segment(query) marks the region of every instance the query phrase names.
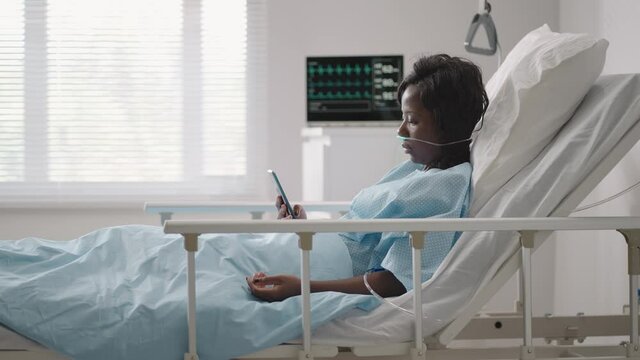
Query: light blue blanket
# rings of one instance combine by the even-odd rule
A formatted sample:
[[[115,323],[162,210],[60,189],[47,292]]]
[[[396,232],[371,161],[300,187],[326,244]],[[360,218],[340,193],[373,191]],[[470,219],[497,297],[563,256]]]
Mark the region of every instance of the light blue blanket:
[[[61,242],[31,238],[15,241],[0,241],[0,323],[22,334],[75,359],[181,359],[187,349],[186,282],[186,254],[181,236],[165,235],[159,227],[133,225],[99,230],[74,240]],[[301,337],[300,295],[275,304],[259,301],[251,295],[244,278],[256,272],[299,274],[299,252],[295,235],[284,234],[236,235],[202,235],[197,256],[197,312],[198,350],[201,359],[226,359]],[[352,275],[351,261],[343,241],[336,234],[316,235],[311,257],[312,279],[348,278]],[[312,319],[314,328],[357,306],[368,311],[379,304],[372,296],[327,292],[312,294]]]

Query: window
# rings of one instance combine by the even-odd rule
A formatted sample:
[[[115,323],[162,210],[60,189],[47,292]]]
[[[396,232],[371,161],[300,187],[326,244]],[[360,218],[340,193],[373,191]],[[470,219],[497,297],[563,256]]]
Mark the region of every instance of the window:
[[[195,0],[1,0],[0,5],[0,119],[0,197],[51,196],[57,198],[138,196],[142,199],[163,195],[237,197],[254,195],[256,190],[254,169],[260,164],[254,132],[261,125],[264,103],[264,0],[230,1]]]
[[[23,6],[19,1],[5,0],[0,3],[0,115],[0,180],[5,181],[22,181],[24,177],[24,127],[23,123],[24,115],[24,84],[25,80],[24,71],[24,19],[21,15],[23,11]]]

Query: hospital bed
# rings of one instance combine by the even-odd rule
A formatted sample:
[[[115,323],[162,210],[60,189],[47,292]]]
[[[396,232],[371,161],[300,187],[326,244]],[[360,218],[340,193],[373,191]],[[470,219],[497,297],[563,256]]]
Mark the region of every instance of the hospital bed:
[[[307,263],[313,233],[345,231],[410,231],[415,239],[421,239],[424,232],[453,230],[467,231],[447,259],[459,257],[458,264],[471,260],[473,251],[460,255],[467,248],[488,239],[473,235],[472,231],[502,230],[486,235],[505,240],[499,243],[504,248],[493,256],[494,262],[474,287],[472,282],[459,284],[473,289],[453,306],[444,310],[429,306],[429,289],[443,284],[437,282],[455,260],[446,261],[431,280],[422,285],[423,291],[406,294],[393,301],[407,306],[413,298],[413,310],[418,320],[439,310],[444,321],[439,324],[414,320],[415,327],[409,328],[407,319],[393,309],[383,306],[369,314],[354,314],[349,318],[338,320],[315,331],[312,338],[309,326],[308,273],[303,264],[303,332],[302,344],[287,344],[248,355],[243,358],[302,358],[325,357],[352,358],[370,357],[449,358],[555,358],[573,356],[618,358],[639,357],[638,316],[622,315],[533,318],[531,299],[531,254],[556,230],[618,230],[627,241],[629,253],[629,278],[630,314],[638,314],[636,295],[640,265],[638,254],[640,242],[640,218],[566,218],[640,138],[640,108],[637,93],[626,105],[630,110],[610,109],[600,113],[617,113],[623,115],[590,117],[588,112],[611,104],[616,91],[608,92],[602,89],[617,82],[638,81],[638,75],[602,77],[592,89],[570,123],[565,126],[546,149],[526,169],[511,180],[503,194],[514,206],[502,205],[504,211],[484,211],[486,218],[447,220],[440,219],[414,220],[267,222],[227,221],[169,221],[164,224],[166,233],[183,233],[189,260],[197,249],[197,236],[202,233],[269,232],[294,232],[299,234],[302,264]],[[521,272],[521,297],[517,311],[511,314],[475,316],[481,308],[519,268]],[[505,339],[522,337],[522,346],[499,348],[456,349],[447,347],[454,340],[491,339]],[[593,336],[617,336],[628,335],[629,342],[615,346],[577,346],[572,343]],[[508,197],[514,189],[536,195],[537,187],[523,188],[528,178],[539,179],[536,183],[547,191],[542,200]],[[189,308],[190,334],[189,350],[184,358],[193,358],[196,352],[195,335],[194,297],[190,296]],[[573,140],[594,130],[605,132],[588,140],[592,150],[581,154],[584,149]],[[565,166],[571,161],[580,162],[573,173],[562,173],[557,166]],[[533,337],[558,342],[556,346],[533,346]],[[192,273],[189,292],[194,293],[196,285]],[[420,263],[419,251],[414,251],[414,263]],[[392,336],[382,336],[390,327],[396,333]],[[571,185],[565,188],[556,184],[559,179]],[[519,234],[520,243],[511,240],[514,232]],[[422,241],[415,241],[413,246],[420,249]],[[525,215],[529,218],[508,218],[515,215]],[[422,297],[424,291],[427,299],[423,305]],[[455,278],[455,269],[448,274]]]
[[[608,229],[621,231],[629,242],[630,314],[638,314],[636,292],[640,270],[640,218],[566,218],[570,213],[640,139],[640,91],[632,95],[608,90],[622,83],[640,83],[639,75],[602,76],[587,96],[574,116],[543,151],[492,198],[494,207],[479,212],[471,219],[380,220],[358,221],[187,221],[169,220],[164,223],[165,233],[184,234],[188,266],[188,303],[189,341],[184,359],[197,359],[195,304],[195,253],[198,247],[197,236],[206,233],[268,232],[300,233],[303,280],[309,280],[306,268],[313,233],[344,231],[409,231],[416,240],[425,232],[453,230],[466,231],[431,280],[413,287],[424,291],[411,292],[391,300],[397,305],[413,310],[423,322],[408,319],[392,308],[382,305],[368,313],[357,310],[310,332],[308,281],[303,282],[303,339],[247,355],[242,358],[309,358],[320,357],[353,358],[432,358],[445,359],[486,358],[555,358],[578,355],[599,358],[640,358],[638,338],[638,317],[630,316],[533,318],[531,310],[531,255],[554,231]],[[522,269],[521,304],[513,314],[475,316],[483,305],[518,269]],[[584,346],[572,345],[534,346],[533,338],[559,339],[565,344],[588,336],[612,336],[627,335],[630,342],[617,346]],[[0,358],[15,359],[55,359],[56,353],[24,342],[17,345],[7,344]],[[450,346],[454,339],[522,338],[522,346],[500,348],[454,348]],[[620,97],[630,97],[628,102],[611,107]],[[466,262],[479,269],[461,268]],[[412,245],[420,249],[422,242],[415,240]],[[419,252],[414,252],[414,262],[419,260]],[[539,196],[541,188],[546,196]],[[487,255],[485,247],[493,251]],[[339,206],[330,211],[340,211]]]

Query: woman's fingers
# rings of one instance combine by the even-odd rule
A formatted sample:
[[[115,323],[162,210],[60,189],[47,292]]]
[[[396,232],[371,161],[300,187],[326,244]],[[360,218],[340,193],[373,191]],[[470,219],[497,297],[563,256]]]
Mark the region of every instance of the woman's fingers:
[[[287,210],[286,205],[282,204],[277,216],[278,219],[285,219],[289,220],[292,219],[291,213],[290,215]]]
[[[276,201],[275,205],[278,212],[277,215],[277,219],[281,219],[286,217],[287,216],[287,212],[286,207],[282,198],[283,197],[279,195],[276,197]]]
[[[279,276],[269,276],[263,275],[265,276],[255,277],[254,276],[253,281],[254,283],[258,283],[264,285],[277,285],[281,283],[281,280]]]
[[[281,280],[279,276],[268,276],[263,272],[258,272],[247,278],[246,279],[249,283],[261,288],[262,288],[268,285],[276,285],[281,283]]]
[[[277,219],[291,219],[293,218],[292,214],[289,214],[286,206],[283,201],[282,197],[279,194],[276,199],[276,206],[278,210]],[[306,212],[302,206],[298,204],[293,206],[293,210],[296,219],[306,219],[307,217]]]
[[[246,280],[252,294],[260,299],[271,302],[278,301],[283,299],[282,292],[278,285],[280,281],[278,276],[265,276],[259,277],[248,277]]]
[[[250,277],[251,281],[255,281],[259,279],[263,278],[267,276],[264,272],[256,272]]]
[[[258,295],[262,293],[261,289],[262,290],[265,289],[263,285],[258,282],[254,279],[248,277],[246,280],[252,294],[256,295],[257,297],[261,298],[263,297]]]
[[[272,302],[273,301],[280,301],[300,294],[300,281],[298,277],[291,275],[284,275],[280,275],[268,276],[266,275],[259,277],[254,276],[246,278],[250,290],[253,295],[260,299]]]
[[[306,219],[307,217],[305,209],[301,206],[302,205],[297,204],[295,206],[294,204],[293,210],[296,215],[296,218],[299,219]]]
[[[283,203],[278,210],[277,218],[280,219],[285,218],[287,216],[287,212],[286,207]]]

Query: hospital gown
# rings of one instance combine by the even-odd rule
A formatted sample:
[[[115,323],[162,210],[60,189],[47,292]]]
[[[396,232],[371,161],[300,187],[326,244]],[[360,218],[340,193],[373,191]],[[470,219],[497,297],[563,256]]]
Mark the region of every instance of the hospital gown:
[[[186,288],[186,258],[181,236],[163,234],[162,227],[129,225],[98,230],[79,238],[63,242],[32,238],[13,241],[0,241],[0,324],[74,359],[179,359],[187,349]],[[300,258],[295,234],[202,234],[196,256],[198,353],[201,359],[228,359],[301,337],[300,295],[273,304],[252,297],[244,278],[256,271],[299,274]],[[351,210],[344,218],[418,217],[433,216],[463,216],[468,199],[469,164],[446,170],[421,171],[417,165],[404,163],[392,171],[377,184],[364,190],[354,199]],[[353,277],[353,264],[358,269],[381,266],[390,270],[410,288],[406,279],[410,265],[409,249],[405,234],[316,234],[311,256],[311,279],[323,280]],[[374,296],[326,292],[311,294],[313,329],[355,308],[370,310],[380,305]],[[448,236],[431,241],[431,235],[425,253],[423,276],[432,272],[456,238]]]
[[[470,189],[471,167],[469,163],[463,163],[445,170],[438,169],[422,170],[424,166],[407,161],[393,169],[376,184],[361,191],[352,201],[350,211],[342,218],[347,219],[411,218],[458,218],[466,216],[470,198]],[[362,274],[366,271],[385,269],[391,271],[407,290],[412,289],[412,265],[411,246],[407,232],[396,232],[392,233],[341,233],[351,255],[354,274]],[[461,234],[454,232],[428,233],[425,245],[422,251],[422,283],[430,278]]]

